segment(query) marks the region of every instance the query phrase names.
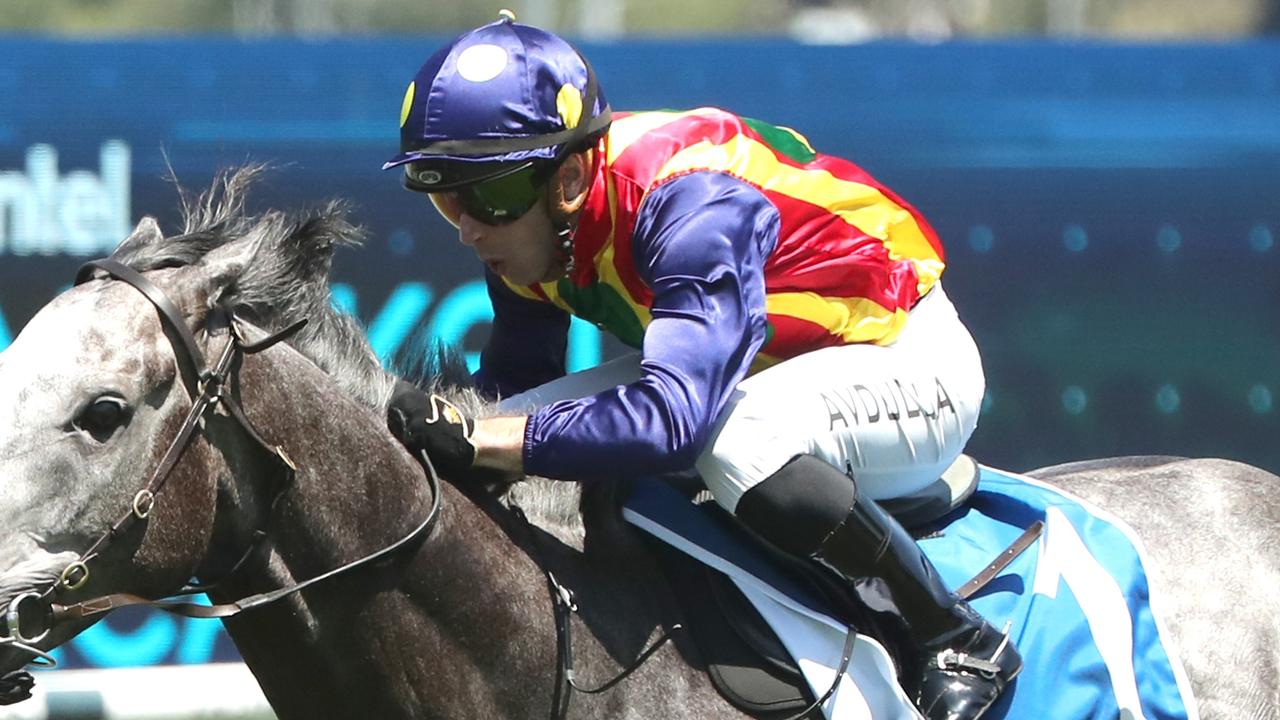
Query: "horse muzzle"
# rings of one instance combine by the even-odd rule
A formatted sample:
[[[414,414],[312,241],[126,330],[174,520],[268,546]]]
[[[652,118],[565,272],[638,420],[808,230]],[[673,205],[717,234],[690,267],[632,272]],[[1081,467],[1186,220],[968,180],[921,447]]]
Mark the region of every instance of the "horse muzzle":
[[[0,580],[0,673],[30,664],[52,667],[57,664],[45,650],[57,644],[58,640],[49,638],[56,623],[53,619],[49,593],[45,591],[52,587],[58,576],[52,568],[44,568],[33,572],[29,566],[25,572],[20,571]]]
[[[32,591],[17,595],[9,602],[0,625],[0,669],[7,669],[10,664],[18,663],[18,667],[33,665],[51,668],[57,665],[56,660],[38,646],[48,637],[53,625],[49,604],[40,593]],[[4,657],[19,652],[26,658],[20,662]]]
[[[26,592],[11,599],[3,618],[3,623],[0,627],[0,644],[4,644],[8,641],[31,645],[41,642],[47,637],[51,628],[49,605],[43,600],[41,594],[36,592]]]

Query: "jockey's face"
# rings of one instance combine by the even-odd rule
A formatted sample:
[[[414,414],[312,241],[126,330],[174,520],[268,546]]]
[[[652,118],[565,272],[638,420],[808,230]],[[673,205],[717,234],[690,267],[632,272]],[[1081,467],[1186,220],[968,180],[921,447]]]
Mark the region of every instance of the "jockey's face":
[[[559,244],[544,195],[534,206],[515,221],[502,225],[487,225],[463,213],[459,223],[459,238],[462,243],[472,248],[489,269],[516,285],[524,285],[553,281],[564,275],[564,261],[559,251]]]
[[[571,154],[556,171],[535,205],[517,219],[509,223],[498,225],[487,224],[460,211],[458,224],[460,241],[473,249],[489,269],[517,285],[552,282],[564,276],[567,258],[562,251],[553,216],[572,221],[583,206],[591,182],[591,153],[584,152]]]

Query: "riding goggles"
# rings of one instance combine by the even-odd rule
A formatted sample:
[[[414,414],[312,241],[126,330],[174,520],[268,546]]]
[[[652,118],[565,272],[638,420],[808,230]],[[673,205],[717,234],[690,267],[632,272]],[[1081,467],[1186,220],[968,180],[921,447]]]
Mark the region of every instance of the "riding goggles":
[[[529,162],[518,166],[511,171],[495,177],[447,191],[427,193],[433,204],[443,217],[456,227],[461,224],[461,216],[465,214],[486,225],[496,226],[508,224],[520,218],[536,204],[543,191],[547,176],[536,163]],[[415,177],[415,162],[406,165],[406,184],[411,186],[420,183],[419,178]]]

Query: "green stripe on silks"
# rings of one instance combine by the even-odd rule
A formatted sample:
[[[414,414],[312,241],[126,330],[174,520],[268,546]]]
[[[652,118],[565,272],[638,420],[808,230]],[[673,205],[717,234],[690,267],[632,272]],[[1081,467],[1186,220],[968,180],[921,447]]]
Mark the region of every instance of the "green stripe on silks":
[[[582,287],[577,286],[566,278],[562,278],[557,285],[557,291],[563,301],[572,308],[575,315],[607,330],[628,346],[640,348],[643,340],[644,328],[640,320],[627,302],[614,287],[598,282]]]
[[[758,134],[775,151],[798,163],[803,164],[810,162],[816,157],[816,153],[801,140],[795,133],[752,118],[741,117],[742,122]]]

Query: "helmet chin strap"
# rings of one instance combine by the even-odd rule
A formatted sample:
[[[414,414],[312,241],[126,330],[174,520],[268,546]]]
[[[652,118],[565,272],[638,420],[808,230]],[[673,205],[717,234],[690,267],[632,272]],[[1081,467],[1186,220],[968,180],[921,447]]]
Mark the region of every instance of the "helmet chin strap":
[[[552,225],[559,243],[559,248],[565,267],[565,274],[569,275],[574,271],[576,263],[573,251],[578,218],[586,200],[587,190],[581,191],[572,201],[566,197],[562,178],[557,175],[548,186],[548,202],[551,209]]]
[[[555,221],[554,225],[559,242],[560,250],[564,265],[564,275],[569,275],[575,270],[576,262],[573,252],[574,248],[574,236],[576,228],[574,224],[568,221]]]

